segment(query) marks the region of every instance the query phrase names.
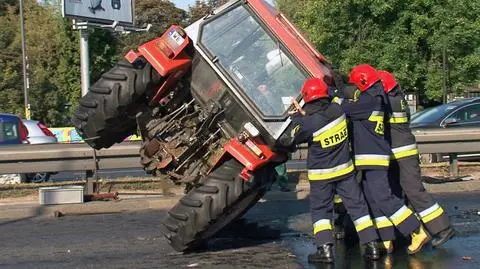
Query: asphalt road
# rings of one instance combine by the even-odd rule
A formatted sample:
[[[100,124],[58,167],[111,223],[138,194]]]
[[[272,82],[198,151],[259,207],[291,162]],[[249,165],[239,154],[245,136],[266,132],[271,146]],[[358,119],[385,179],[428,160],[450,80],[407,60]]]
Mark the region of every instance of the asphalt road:
[[[310,217],[308,213],[308,201],[269,201],[269,197],[250,210],[246,217],[213,239],[203,252],[188,254],[178,254],[171,249],[162,235],[160,221],[166,214],[162,211],[143,211],[134,213],[79,216],[68,216],[56,219],[50,218],[0,222],[0,268],[125,268],[369,268],[412,268],[416,269],[469,268],[480,268],[480,199],[479,192],[435,195],[450,215],[459,235],[440,248],[434,250],[429,247],[423,252],[415,256],[406,256],[403,245],[399,243],[393,255],[376,263],[364,263],[359,253],[358,245],[337,241],[337,254],[335,266],[311,266],[306,261],[306,256],[314,249]]]

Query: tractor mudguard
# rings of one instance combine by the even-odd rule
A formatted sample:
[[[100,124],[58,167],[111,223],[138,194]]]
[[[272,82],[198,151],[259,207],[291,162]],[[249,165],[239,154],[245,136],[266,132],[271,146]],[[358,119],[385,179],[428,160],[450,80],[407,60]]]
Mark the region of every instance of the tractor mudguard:
[[[162,36],[158,38],[143,44],[138,49],[138,53],[132,50],[127,53],[125,57],[130,63],[134,63],[141,55],[145,58],[161,76],[165,78],[164,82],[151,100],[149,105],[154,105],[158,103],[161,98],[165,96],[167,92],[173,88],[177,83],[187,72],[191,65],[192,57],[186,53],[186,49],[190,46],[192,46],[192,42],[185,32],[180,26],[172,25]]]
[[[246,145],[242,143],[235,138],[231,138],[224,147],[224,152],[218,159],[216,163],[212,167],[209,172],[213,170],[227,160],[233,157],[245,167],[240,174],[244,180],[250,180],[251,174],[250,172],[256,171],[265,165],[270,162],[278,162],[280,163],[286,161],[288,157],[285,155],[280,154],[272,151],[269,146],[262,142],[261,139],[255,138],[249,138],[250,142],[254,143],[260,152],[255,153]]]

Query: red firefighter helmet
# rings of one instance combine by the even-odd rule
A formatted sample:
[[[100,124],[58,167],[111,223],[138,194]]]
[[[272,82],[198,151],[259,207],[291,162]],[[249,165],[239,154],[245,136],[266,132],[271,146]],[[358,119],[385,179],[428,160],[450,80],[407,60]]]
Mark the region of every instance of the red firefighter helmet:
[[[349,82],[355,84],[362,92],[366,90],[372,86],[372,85],[380,80],[376,70],[371,65],[365,64],[361,64],[356,66],[351,70],[350,75]]]
[[[380,78],[382,82],[385,93],[387,93],[394,89],[398,84],[393,74],[389,72],[382,70],[381,70],[377,72],[377,73]]]
[[[328,97],[328,87],[326,83],[321,79],[314,77],[306,80],[303,85],[301,91],[301,93],[305,103],[308,103],[314,100],[321,98]]]

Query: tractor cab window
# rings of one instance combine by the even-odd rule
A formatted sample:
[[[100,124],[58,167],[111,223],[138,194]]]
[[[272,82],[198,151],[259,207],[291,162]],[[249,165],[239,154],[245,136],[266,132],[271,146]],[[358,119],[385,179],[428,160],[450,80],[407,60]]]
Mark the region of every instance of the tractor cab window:
[[[299,69],[285,53],[281,45],[268,34],[243,6],[239,6],[204,25],[201,42],[216,58],[225,71],[248,96],[265,116],[282,116],[291,105],[291,100],[299,96],[301,87],[306,78],[305,74]]]

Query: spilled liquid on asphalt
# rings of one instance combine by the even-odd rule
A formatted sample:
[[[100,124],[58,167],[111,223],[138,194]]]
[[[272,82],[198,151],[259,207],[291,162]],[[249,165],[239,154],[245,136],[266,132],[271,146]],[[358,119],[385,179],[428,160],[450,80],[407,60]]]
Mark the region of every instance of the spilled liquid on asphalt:
[[[426,246],[422,252],[415,255],[410,255],[406,254],[406,244],[401,243],[396,245],[396,249],[394,253],[374,262],[366,262],[362,257],[358,244],[349,244],[342,241],[337,241],[336,246],[336,259],[334,264],[330,265],[316,265],[308,264],[307,259],[308,254],[314,251],[314,245],[313,240],[302,240],[296,239],[292,240],[288,240],[290,248],[296,256],[301,268],[306,268],[345,269],[349,268],[354,269],[389,269],[394,268],[425,269],[467,269],[480,268],[480,257],[479,253],[480,247],[480,235],[464,237],[464,236],[455,237],[443,246],[433,250],[431,246]]]

